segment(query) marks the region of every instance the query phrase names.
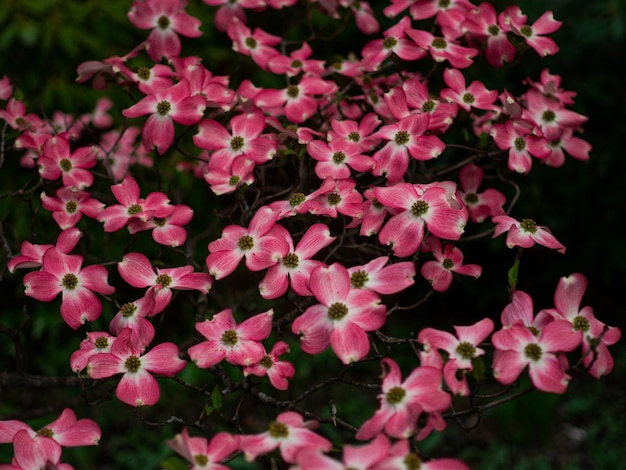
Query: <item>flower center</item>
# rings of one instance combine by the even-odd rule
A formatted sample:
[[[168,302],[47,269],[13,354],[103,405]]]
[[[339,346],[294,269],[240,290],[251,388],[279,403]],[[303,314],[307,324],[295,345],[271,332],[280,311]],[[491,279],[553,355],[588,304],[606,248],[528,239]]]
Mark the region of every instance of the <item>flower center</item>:
[[[156,280],[156,284],[160,284],[162,288],[166,288],[171,284],[172,280],[172,279],[169,275],[165,274],[161,274],[157,276]]]
[[[66,204],[66,205],[65,209],[68,214],[72,214],[76,212],[77,208],[77,204],[76,201],[68,201]]]
[[[536,222],[532,219],[523,219],[520,223],[520,227],[525,231],[531,233],[535,233],[537,230],[537,226]]]
[[[432,41],[431,46],[437,49],[445,49],[447,46],[447,42],[442,38],[436,38]]]
[[[37,434],[47,437],[52,438],[54,434],[54,431],[47,427],[45,427],[38,431],[37,430]]]
[[[590,326],[589,320],[581,315],[577,315],[573,320],[573,326],[575,330],[579,331],[583,331],[585,332],[589,330]]]
[[[243,137],[239,136],[236,136],[231,139],[230,144],[231,148],[236,151],[240,150],[242,149],[244,145],[244,141]]]
[[[474,193],[469,193],[467,194],[466,194],[464,199],[466,203],[470,204],[474,204],[478,202],[478,196]]]
[[[135,303],[131,302],[125,304],[121,306],[120,312],[124,318],[127,318],[133,316],[137,310],[137,307]]]
[[[170,20],[166,16],[162,16],[158,18],[157,23],[160,28],[165,30],[170,24]]]
[[[70,160],[66,158],[62,159],[61,159],[59,164],[63,171],[68,172],[72,169],[72,164]]]
[[[383,41],[383,47],[386,49],[390,49],[397,45],[398,42],[396,38],[394,37],[388,36],[390,37],[386,37]]]
[[[394,141],[399,145],[405,145],[409,142],[410,138],[410,134],[406,131],[402,130],[403,131],[399,131],[395,134]]]
[[[251,49],[255,49],[257,45],[257,40],[251,37],[249,37],[245,39],[245,43],[247,47]]]
[[[541,357],[543,352],[542,353],[542,349],[538,344],[532,343],[526,346],[524,350],[526,357],[534,361],[538,361]]]
[[[130,215],[134,215],[142,212],[143,210],[141,205],[137,204],[134,204],[129,207],[128,206],[127,213]]]
[[[363,270],[358,270],[353,273],[350,277],[350,281],[353,287],[357,288],[361,288],[365,285],[369,278],[367,272]]]
[[[435,106],[435,102],[432,100],[427,100],[429,101],[425,101],[422,106],[422,111],[425,112],[430,112],[434,110]]]
[[[222,343],[227,346],[234,346],[238,341],[238,335],[236,331],[234,330],[228,330],[223,333],[223,334],[221,338]]]
[[[551,122],[555,120],[556,116],[555,112],[551,110],[547,110],[543,112],[542,117],[543,121],[546,122]]]
[[[419,457],[419,456],[414,453],[410,453],[406,455],[406,456],[403,460],[406,470],[420,470],[422,461]]]
[[[487,29],[488,33],[493,36],[497,36],[500,32],[500,28],[496,25],[490,25]]]
[[[428,211],[429,207],[429,206],[427,202],[422,200],[417,200],[411,207],[411,213],[416,217],[422,216],[424,214]]]
[[[376,209],[381,209],[385,206],[381,203],[375,198],[374,197],[371,201],[373,207],[378,208]]]
[[[303,64],[301,60],[295,59],[297,60],[293,60],[290,65],[291,65],[292,68],[301,68]]]
[[[340,320],[348,314],[348,307],[342,303],[336,302],[331,305],[328,309],[328,317],[333,320]]]
[[[158,226],[161,227],[165,225],[166,224],[166,220],[165,218],[153,217],[152,221]]]
[[[338,152],[334,153],[332,158],[335,163],[338,164],[342,163],[344,161],[346,157],[345,153],[341,152]]]
[[[272,421],[268,427],[268,431],[271,437],[278,438],[284,438],[288,437],[289,433],[289,429],[285,424],[278,422]]]
[[[535,336],[539,336],[540,335],[540,331],[534,326],[533,327],[532,325],[527,327],[530,332]]]
[[[520,29],[520,33],[524,36],[529,38],[530,37],[533,35],[533,31],[531,27],[527,25],[525,25]]]
[[[449,7],[450,5],[450,0],[439,0],[438,4],[440,8],[444,9]]]
[[[332,193],[328,195],[327,199],[329,204],[332,205],[337,205],[340,203],[342,199],[340,195],[336,193]]]
[[[241,179],[242,178],[238,175],[232,175],[228,180],[228,184],[231,186],[237,186],[237,184]]]
[[[125,366],[128,371],[132,373],[134,373],[138,371],[141,365],[141,361],[138,356],[133,355],[129,357],[128,357],[125,362]]]
[[[358,142],[360,141],[361,137],[359,132],[350,132],[347,137],[348,140],[359,143]]]
[[[208,457],[206,455],[200,454],[198,454],[194,456],[194,461],[198,466],[202,467],[207,465],[209,461]]]
[[[265,368],[268,369],[272,367],[274,363],[272,359],[269,355],[265,355],[259,362],[259,364]]]
[[[97,349],[106,349],[109,345],[108,338],[104,336],[100,336],[102,337],[98,337],[95,341],[94,344]]]
[[[406,393],[405,389],[399,386],[397,386],[392,388],[387,392],[386,397],[387,402],[391,404],[395,404],[400,403],[403,399],[405,397]]]
[[[471,104],[475,102],[475,98],[474,95],[468,92],[464,94],[462,99],[464,103]]]
[[[150,78],[151,74],[150,69],[146,67],[139,67],[137,71],[137,76],[142,80],[146,81]]]
[[[254,238],[249,235],[244,235],[239,239],[238,244],[237,242],[238,246],[241,250],[249,250],[253,248],[254,246]]]
[[[65,274],[62,280],[62,285],[67,289],[72,290],[76,288],[78,284],[78,279],[76,275],[71,273]]]
[[[449,258],[445,258],[442,263],[442,266],[446,269],[452,269],[455,265],[453,260]]]
[[[171,108],[171,104],[167,101],[163,100],[158,103],[156,109],[158,114],[162,116],[166,115],[170,112]]]
[[[282,262],[285,267],[290,268],[294,268],[298,267],[299,263],[299,258],[297,254],[293,253],[289,253],[289,254],[284,257],[283,256]]]
[[[463,341],[457,346],[456,351],[462,358],[467,359],[471,359],[475,356],[476,349],[474,345],[466,341]]]
[[[289,198],[289,203],[291,207],[295,207],[299,205],[305,201],[306,200],[306,196],[302,193],[295,193]]]
[[[298,86],[294,85],[290,85],[287,89],[287,93],[288,97],[293,98],[297,98],[299,95],[299,90]]]
[[[517,151],[521,151],[525,149],[526,147],[526,140],[522,137],[517,137],[514,141],[514,146]]]

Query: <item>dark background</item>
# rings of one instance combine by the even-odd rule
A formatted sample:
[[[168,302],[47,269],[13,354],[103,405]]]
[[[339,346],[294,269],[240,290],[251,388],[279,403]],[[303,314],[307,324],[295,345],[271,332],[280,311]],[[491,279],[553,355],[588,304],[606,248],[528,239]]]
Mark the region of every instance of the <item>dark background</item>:
[[[530,50],[520,68],[504,72],[484,69],[483,81],[501,89],[503,83],[514,92],[524,76],[537,78],[544,67],[562,76],[562,87],[578,92],[573,109],[589,117],[583,138],[593,145],[590,162],[582,162],[569,158],[560,170],[536,165],[523,183],[522,197],[512,215],[520,217],[531,215],[541,225],[548,225],[568,250],[563,256],[542,248],[527,251],[521,264],[519,288],[532,295],[537,309],[550,307],[558,277],[580,271],[590,282],[582,304],[594,306],[595,316],[610,325],[625,328],[623,300],[626,289],[626,246],[624,239],[626,164],[623,147],[626,128],[626,82],[624,76],[626,33],[626,2],[621,0],[527,0],[520,5],[532,23],[544,10],[553,10],[555,18],[564,22],[562,28],[552,36],[562,49],[556,56],[541,60]],[[599,468],[620,468],[626,456],[624,449],[626,406],[626,348],[623,340],[611,349],[616,363],[614,371],[600,382],[583,375],[575,376],[565,397],[536,393],[484,414],[481,426],[467,434],[451,421],[448,431],[425,442],[425,449],[440,455],[454,455],[464,459],[475,468]],[[76,66],[82,62],[125,54],[148,33],[134,30],[125,16],[131,2],[116,0],[103,1],[5,0],[0,7],[0,77],[7,73],[32,112],[49,115],[58,108],[73,114],[89,111],[99,94],[87,84],[74,84]],[[105,450],[117,468],[148,468],[168,454],[160,436],[146,442],[146,431],[134,421],[118,437],[108,438]],[[479,316],[506,303],[503,272],[486,272],[471,288],[494,294],[471,305],[457,305],[456,316]],[[14,327],[23,302],[21,276],[4,274],[1,290],[4,305],[0,323]],[[19,220],[10,199],[0,199],[0,218],[14,254],[19,248],[20,234],[28,233],[30,220]],[[183,50],[203,56],[205,65],[216,74],[231,74],[235,67],[224,60],[230,53],[216,47],[194,49],[194,42],[183,38]],[[64,342],[64,332],[50,336],[43,331],[56,326],[50,315],[45,322],[34,322],[34,338],[44,339],[50,370],[65,362],[65,355],[57,361],[49,356],[55,349],[51,342]],[[211,9],[200,2],[191,0],[188,12],[204,20],[202,44],[222,40],[212,28]],[[0,193],[14,189],[15,153],[8,152],[0,172]],[[9,391],[0,389],[0,416],[14,413]],[[353,29],[328,46],[359,44]],[[497,264],[511,266],[513,252],[496,248]],[[91,449],[67,450],[69,457],[89,462]],[[107,410],[97,412],[94,418],[115,420],[122,430],[126,418],[106,416]],[[3,361],[12,354],[8,346],[0,345]],[[499,11],[511,2],[493,2]],[[164,428],[163,436],[173,436],[172,428]]]

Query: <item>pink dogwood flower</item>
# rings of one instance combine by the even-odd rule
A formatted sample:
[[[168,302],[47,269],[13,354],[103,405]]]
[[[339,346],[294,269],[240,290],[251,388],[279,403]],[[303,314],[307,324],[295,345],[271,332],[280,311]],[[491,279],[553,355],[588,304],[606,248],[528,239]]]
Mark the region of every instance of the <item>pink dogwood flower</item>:
[[[260,108],[264,108],[268,107],[277,109],[291,122],[297,124],[301,124],[314,115],[318,108],[320,100],[316,99],[314,95],[321,95],[327,97],[332,96],[337,89],[337,85],[333,82],[316,77],[304,77],[296,84],[290,85],[284,89],[265,89],[261,91],[254,97],[254,104]]]
[[[476,358],[484,355],[485,351],[478,347],[493,331],[494,325],[492,320],[486,318],[470,326],[454,326],[456,337],[450,333],[430,328],[423,329],[418,335],[418,339],[424,346],[427,353],[432,348],[443,350],[448,353],[448,359],[443,368],[443,373],[446,383],[452,392],[457,395],[466,396],[470,393],[466,378],[465,371],[473,371],[472,361]],[[459,378],[459,370],[463,372]]]
[[[390,218],[379,233],[379,241],[384,245],[391,245],[396,256],[403,257],[412,255],[417,251],[423,239],[425,228],[437,237],[449,240],[458,240],[462,234],[468,218],[467,210],[454,199],[450,195],[444,187],[438,186],[425,187],[406,183],[399,183],[390,187],[374,187],[374,194],[377,200],[384,205],[394,209],[398,209],[398,213]]]
[[[178,83],[168,88],[156,91],[148,95],[129,108],[123,110],[122,113],[125,117],[134,118],[148,114],[150,115],[144,124],[142,130],[142,141],[145,149],[149,151],[155,148],[161,156],[170,146],[174,140],[175,134],[174,122],[187,126],[194,125],[202,119],[206,106],[206,99],[202,94],[191,95],[189,83],[186,79],[181,79]]]
[[[130,328],[132,332],[131,341],[140,349],[144,349],[151,343],[154,338],[155,332],[155,327],[145,318],[154,316],[155,298],[149,295],[132,302],[128,302],[120,306],[120,309],[110,323],[109,328],[112,333],[118,335],[126,328]]]
[[[241,21],[236,16],[228,26],[227,31],[228,36],[233,42],[233,50],[244,55],[250,56],[255,63],[263,70],[267,70],[269,61],[273,57],[280,54],[279,51],[272,47],[280,43],[282,39],[277,36],[269,34],[260,28],[255,28],[254,33]]]
[[[11,464],[4,464],[0,465],[0,470],[35,470],[53,468],[56,470],[74,470],[71,465],[60,462],[62,449],[55,441],[47,437],[38,435],[32,436],[25,430],[20,430],[15,435],[12,441],[14,452],[14,456]]]
[[[317,449],[306,448],[301,450],[297,455],[298,470],[315,470],[319,469],[332,470],[348,470],[352,469],[367,470],[373,470],[386,456],[390,446],[390,441],[384,434],[380,434],[369,443],[361,446],[347,445],[343,447],[342,461],[340,462],[324,455]]]
[[[285,228],[276,224],[278,213],[265,206],[256,211],[247,229],[236,225],[230,225],[225,227],[220,238],[209,244],[209,255],[206,260],[209,272],[216,279],[221,279],[232,273],[237,267],[242,258],[246,258],[246,267],[251,271],[260,271],[276,264],[279,258],[278,254],[284,251],[289,235]]]
[[[478,191],[483,179],[483,171],[481,167],[473,164],[468,164],[462,168],[459,174],[460,189],[458,191],[459,198],[463,201],[469,212],[469,216],[473,222],[479,223],[483,222],[486,218],[505,214],[503,207],[506,201],[506,197],[501,192],[491,188],[479,193]]]
[[[492,337],[492,343],[496,349],[493,361],[493,376],[503,384],[509,384],[515,381],[527,365],[532,384],[539,390],[555,393],[564,393],[571,376],[565,373],[559,354],[568,352],[576,348],[580,343],[580,337],[568,321],[556,320],[549,323],[544,327],[539,336],[535,336],[532,331],[520,323],[515,323],[510,327],[494,333]]]
[[[588,306],[581,308],[581,301],[587,286],[587,278],[578,272],[559,280],[554,296],[555,308],[542,310],[540,313],[546,314],[557,320],[565,320],[571,323],[574,330],[578,332],[581,337],[583,353],[583,364],[589,368],[589,373],[594,377],[599,378],[604,375],[610,373],[613,368],[614,362],[608,350],[608,346],[614,344],[619,340],[621,333],[617,327],[610,327],[595,318],[592,308]]]
[[[95,147],[91,146],[87,147],[81,147],[71,152],[69,140],[64,135],[57,135],[46,140],[43,146],[42,153],[37,161],[41,178],[49,180],[55,180],[61,177],[64,186],[72,187],[80,190],[90,186],[93,182],[93,174],[87,169],[93,167],[96,163],[96,154]]]
[[[386,295],[398,293],[410,286],[414,284],[415,268],[415,264],[409,261],[403,262],[398,262],[387,265],[389,261],[389,257],[383,256],[375,259],[363,265],[348,268],[351,286],[358,289],[367,289],[377,293]]]
[[[419,161],[429,160],[438,157],[445,148],[445,144],[437,137],[433,135],[425,135],[429,125],[430,113],[409,115],[395,123],[386,125],[380,128],[373,136],[387,140],[387,145],[373,154],[374,166],[372,173],[377,176],[383,175],[391,182],[400,181],[404,176],[408,168],[409,156]]]
[[[160,344],[154,347],[147,353],[143,355],[143,349],[132,342],[132,332],[128,327],[120,333],[108,353],[101,353],[91,356],[87,365],[87,372],[89,376],[95,379],[107,378],[117,374],[123,374],[116,388],[116,395],[119,400],[134,407],[149,406],[156,404],[160,397],[160,389],[157,381],[152,374],[156,374],[171,377],[185,368],[187,362],[179,358],[179,349],[175,344],[168,342]]]
[[[83,214],[92,218],[96,218],[105,207],[103,203],[91,197],[89,193],[80,190],[76,190],[72,187],[64,186],[56,191],[56,197],[49,196],[44,193],[41,194],[41,202],[43,207],[47,210],[52,212],[52,216],[62,230],[72,227],[79,222]]]
[[[263,114],[259,109],[252,112],[235,116],[230,121],[231,133],[223,125],[216,121],[207,119],[200,122],[198,126],[199,131],[193,138],[194,144],[200,148],[215,151],[211,156],[211,160],[219,160],[222,166],[230,166],[237,156],[243,155],[256,163],[263,163],[271,159],[276,151],[276,143],[267,137],[262,135],[266,122]]]
[[[127,16],[133,25],[140,29],[152,29],[147,41],[146,50],[151,59],[157,62],[164,58],[179,57],[181,50],[181,44],[178,34],[193,38],[203,35],[199,29],[201,22],[184,11],[187,0],[144,0],[146,1],[134,1]]]
[[[174,209],[172,213],[164,217],[153,217],[148,220],[143,221],[138,218],[131,218],[128,223],[128,227],[129,233],[133,234],[141,231],[152,230],[152,239],[159,244],[172,247],[177,247],[183,245],[187,237],[187,231],[182,227],[191,221],[193,215],[193,211],[188,205],[178,204],[173,207]]]
[[[219,463],[238,449],[239,441],[239,437],[225,432],[221,432],[214,435],[210,441],[203,437],[190,437],[185,427],[182,433],[178,434],[171,440],[165,442],[168,446],[191,463],[191,470],[229,470],[228,466]]]
[[[503,13],[498,15],[493,5],[487,2],[482,2],[478,7],[469,11],[468,12],[462,27],[467,31],[470,38],[486,39],[486,45],[485,56],[490,65],[497,67],[501,67],[506,63],[510,63],[514,60],[516,52],[515,46],[508,39],[507,34],[511,29],[510,25],[505,21],[505,17]]]
[[[530,248],[536,243],[558,251],[560,253],[565,253],[566,249],[552,234],[547,227],[537,225],[535,221],[531,219],[523,219],[519,221],[511,217],[504,215],[492,217],[492,221],[497,224],[495,230],[493,237],[494,238],[507,231],[506,244],[509,249],[518,246],[524,248]]]
[[[118,270],[123,279],[132,286],[139,288],[149,287],[147,295],[152,295],[155,300],[153,314],[161,313],[169,303],[172,297],[172,289],[189,290],[196,290],[204,294],[208,293],[212,285],[212,278],[208,273],[194,272],[194,268],[190,265],[173,268],[156,268],[156,272],[147,257],[141,253],[127,253],[118,264]]]
[[[13,441],[17,433],[25,431],[30,438],[35,439],[39,437],[52,440],[60,446],[65,447],[72,447],[93,445],[97,445],[101,437],[101,432],[99,427],[92,419],[83,419],[77,420],[74,411],[66,407],[59,417],[52,422],[35,431],[26,423],[16,420],[12,420],[0,421],[0,443],[7,443]]]
[[[310,430],[317,427],[318,423],[314,421],[304,421],[301,415],[295,412],[287,411],[277,416],[276,420],[270,423],[266,432],[254,435],[240,435],[240,448],[244,453],[246,460],[251,461],[255,460],[257,456],[266,454],[278,448],[283,460],[288,463],[295,463],[298,451],[304,448],[311,448],[329,452],[332,445],[330,441]]]
[[[92,321],[98,318],[102,310],[102,305],[94,292],[106,295],[112,294],[116,289],[107,283],[108,274],[105,267],[97,265],[81,268],[83,261],[83,256],[65,254],[55,248],[49,248],[44,254],[42,260],[42,267],[40,271],[28,273],[24,278],[25,294],[43,302],[50,302],[61,293],[62,297],[60,312],[63,319],[70,327],[77,329],[87,321]]]
[[[259,376],[267,376],[274,387],[279,390],[288,390],[289,380],[295,375],[295,368],[291,362],[280,360],[279,357],[289,351],[289,345],[283,341],[278,341],[273,347],[271,351],[255,364],[244,367],[243,372],[244,376],[252,375]]]
[[[258,286],[261,296],[266,299],[273,299],[285,294],[290,283],[294,292],[302,296],[308,296],[313,295],[308,285],[311,273],[316,267],[323,265],[321,261],[312,260],[311,257],[323,248],[329,245],[336,237],[331,237],[327,224],[313,224],[306,232],[295,248],[293,246],[293,241],[290,236],[286,238],[287,244],[278,254],[280,261],[269,268],[265,276]]]
[[[143,222],[150,220],[153,216],[163,218],[173,214],[175,207],[169,204],[169,199],[164,193],[158,192],[151,193],[144,199],[140,197],[140,189],[138,183],[130,176],[126,176],[122,182],[111,186],[111,191],[120,204],[111,205],[102,210],[97,217],[98,221],[104,223],[104,232],[115,232],[126,226],[128,222],[134,218],[137,218]]]
[[[400,369],[396,362],[389,358],[383,358],[381,361],[383,368],[382,392],[379,396],[380,406],[372,418],[365,421],[361,426],[355,437],[361,440],[371,439],[383,431],[389,436],[402,439],[407,438],[415,432],[419,416],[424,412],[428,413],[444,411],[450,404],[451,400],[450,395],[441,389],[441,370],[428,366],[420,366],[414,369],[406,379],[402,381]]]
[[[315,168],[316,175],[321,179],[329,178],[340,179],[345,179],[351,176],[350,168],[360,172],[368,171],[372,168],[373,164],[371,157],[361,154],[361,150],[358,145],[339,140],[332,140],[328,143],[318,140],[314,140],[307,145],[307,151],[310,156],[317,161]]]
[[[109,352],[112,345],[117,338],[104,331],[87,332],[87,338],[80,342],[79,349],[73,352],[70,357],[70,368],[76,373],[78,373],[87,367],[90,357],[96,354]]]
[[[425,243],[432,252],[436,261],[426,261],[422,266],[420,270],[423,277],[431,283],[433,290],[440,292],[446,291],[452,283],[454,273],[478,278],[482,273],[482,269],[479,265],[473,264],[463,265],[463,254],[459,248],[447,243],[443,248],[440,240],[434,237],[430,237]]]
[[[33,244],[27,241],[22,242],[20,249],[20,254],[15,256],[8,261],[7,266],[9,272],[14,273],[16,269],[33,268],[38,268],[42,266],[43,260],[43,256],[47,250],[54,247],[62,253],[67,254],[73,250],[82,236],[82,232],[77,227],[72,227],[62,231],[59,235],[55,245],[49,244]]]
[[[562,24],[562,22],[555,20],[552,11],[547,11],[531,25],[527,25],[527,16],[522,14],[520,7],[515,5],[509,7],[503,12],[505,17],[511,26],[511,30],[523,38],[527,44],[531,47],[542,57],[556,54],[559,50],[559,48],[554,40],[543,35],[552,33],[558,30]]]
[[[459,106],[469,112],[473,108],[485,110],[493,110],[497,108],[494,104],[498,97],[498,92],[495,90],[489,91],[481,81],[474,80],[467,88],[465,78],[459,70],[447,68],[444,72],[444,81],[450,88],[443,89],[439,95],[450,102],[454,102]]]
[[[211,319],[196,323],[195,327],[207,340],[188,348],[188,354],[197,366],[201,368],[207,368],[217,364],[223,360],[227,361],[232,364],[243,366],[249,366],[262,360],[265,356],[265,350],[260,341],[266,339],[271,333],[273,313],[272,309],[253,316],[238,325],[235,321],[231,309],[226,309],[214,315]]]
[[[301,335],[301,348],[309,354],[319,354],[330,345],[340,360],[345,364],[360,360],[366,356],[369,351],[370,345],[366,332],[378,329],[384,324],[386,317],[386,308],[375,293],[366,289],[352,289],[350,283],[350,276],[346,268],[337,262],[328,267],[322,266],[315,268],[312,272],[309,286],[313,294],[320,303],[307,308],[292,324],[292,333]]]
[[[406,470],[412,468],[417,468],[421,470],[471,470],[468,466],[460,460],[449,458],[434,459],[427,461],[423,461],[421,457],[411,451],[411,447],[408,440],[404,439],[394,443],[390,448],[386,456],[380,463],[375,466],[373,470]]]

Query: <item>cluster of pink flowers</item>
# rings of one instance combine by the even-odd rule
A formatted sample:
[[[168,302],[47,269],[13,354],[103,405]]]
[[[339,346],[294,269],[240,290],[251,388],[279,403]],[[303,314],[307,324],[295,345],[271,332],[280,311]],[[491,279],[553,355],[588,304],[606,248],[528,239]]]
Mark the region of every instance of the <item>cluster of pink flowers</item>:
[[[467,1],[391,0],[383,12],[396,23],[381,33],[372,7],[364,1],[318,0],[310,4],[332,18],[353,17],[361,33],[375,35],[357,54],[330,65],[306,41],[296,45],[259,28],[250,29],[248,13],[295,7],[296,0],[203,0],[216,7],[215,26],[232,44],[232,49],[262,70],[286,79],[284,89],[263,88],[246,79],[231,87],[230,77],[214,75],[198,57],[184,57],[179,36],[201,37],[200,20],[187,14],[185,0],[135,0],[127,16],[138,29],[150,31],[146,40],[127,55],[80,64],[78,80],[102,90],[108,85],[132,89],[140,97],[120,113],[139,125],[112,130],[111,102],[103,98],[90,115],[50,122],[27,112],[6,78],[0,81],[1,118],[16,133],[15,148],[24,151],[21,163],[41,177],[41,205],[61,229],[54,245],[24,242],[7,269],[38,269],[23,276],[26,296],[49,303],[61,294],[60,315],[74,330],[101,317],[102,297],[117,310],[106,331],[90,331],[69,359],[71,370],[98,380],[118,375],[116,398],[133,407],[156,405],[162,393],[156,377],[174,377],[192,362],[200,369],[232,368],[245,378],[240,391],[267,382],[280,393],[297,377],[298,366],[284,358],[294,346],[313,356],[330,348],[340,363],[349,366],[371,357],[373,336],[398,314],[385,299],[418,285],[443,293],[464,277],[479,278],[482,266],[466,262],[459,244],[468,229],[483,224],[496,237],[506,232],[506,246],[526,248],[539,244],[562,253],[566,249],[549,230],[529,218],[513,219],[511,199],[495,187],[482,188],[489,156],[505,157],[509,172],[528,175],[535,160],[555,168],[564,164],[566,154],[585,161],[592,146],[574,135],[587,118],[569,109],[576,93],[561,89],[561,78],[544,69],[538,81],[526,80],[527,91],[517,96],[466,79],[465,71],[482,55],[493,68],[512,63],[519,54],[510,39],[523,42],[543,57],[559,51],[549,35],[561,26],[548,11],[532,24],[516,5],[497,13],[491,4]],[[319,424],[288,407],[261,434],[218,433],[209,440],[182,432],[167,444],[195,468],[227,469],[221,462],[239,451],[250,461],[277,449],[283,461],[299,469],[329,468],[398,469],[403,468],[464,469],[466,464],[450,458],[422,462],[407,443],[444,429],[452,397],[472,395],[472,372],[478,362],[493,359],[493,377],[505,386],[516,381],[527,367],[532,386],[545,392],[564,393],[572,370],[567,355],[579,347],[582,365],[596,378],[611,372],[614,363],[607,348],[618,340],[621,332],[595,318],[590,307],[579,308],[587,281],[581,273],[560,279],[552,307],[534,315],[531,296],[517,289],[502,313],[499,331],[490,317],[451,332],[425,327],[412,339],[420,363],[404,378],[397,361],[380,349],[375,350],[383,368],[379,408],[359,426],[355,439],[371,441],[361,446],[344,445],[341,462],[328,455],[333,444],[312,430]],[[217,206],[220,196],[236,201],[214,239],[196,234],[207,245],[202,266],[185,250],[193,216],[208,208],[170,202],[182,197],[173,189],[142,194],[140,172],[174,167],[165,157],[176,152],[184,158],[174,168],[199,180]],[[0,468],[25,469],[60,464],[61,446],[94,444],[101,435],[94,422],[77,421],[71,411],[37,434],[23,423],[0,421],[0,442],[14,443],[14,463]],[[171,309],[180,290],[203,298],[249,270],[259,276],[230,295],[235,298],[251,287],[258,298],[240,313],[236,307],[202,311],[195,319],[196,341],[154,343],[154,318]],[[84,256],[73,252],[81,243],[83,216],[101,222],[101,233],[117,235],[126,247],[117,260],[83,267]],[[449,161],[447,134],[454,123],[467,121],[476,138],[487,137],[494,152],[469,151],[466,162]],[[184,254],[187,264],[165,266],[160,256],[133,251],[134,235],[148,230],[161,252]],[[441,64],[438,79],[409,70],[418,62]],[[98,142],[80,147],[87,129],[97,129]],[[109,284],[106,263],[118,266],[115,286]],[[418,20],[433,18],[433,28],[417,29]],[[135,301],[121,298],[134,288],[143,291]],[[137,57],[154,61],[153,67],[135,66]],[[365,248],[353,256],[348,241]],[[238,322],[235,316],[254,310],[258,312]],[[297,307],[284,312],[285,302]]]

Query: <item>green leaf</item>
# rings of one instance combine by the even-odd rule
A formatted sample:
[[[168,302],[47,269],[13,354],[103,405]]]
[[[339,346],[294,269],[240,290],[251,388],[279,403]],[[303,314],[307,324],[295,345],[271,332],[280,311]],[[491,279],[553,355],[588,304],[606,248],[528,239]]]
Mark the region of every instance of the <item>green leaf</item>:
[[[172,456],[162,461],[161,464],[162,469],[167,470],[186,470],[189,468],[187,463],[178,457]]]
[[[205,408],[205,413],[207,417],[216,409],[208,404]]]
[[[221,390],[220,390],[218,385],[215,385],[215,386],[211,394],[211,399],[213,408],[219,410],[222,406],[223,401],[222,398]]]
[[[509,269],[508,274],[508,280],[509,288],[511,292],[515,290],[518,281],[519,259],[516,259],[512,267]]]
[[[481,382],[485,379],[485,365],[482,357],[476,357],[472,359],[472,368],[473,366],[472,374],[476,381]]]

